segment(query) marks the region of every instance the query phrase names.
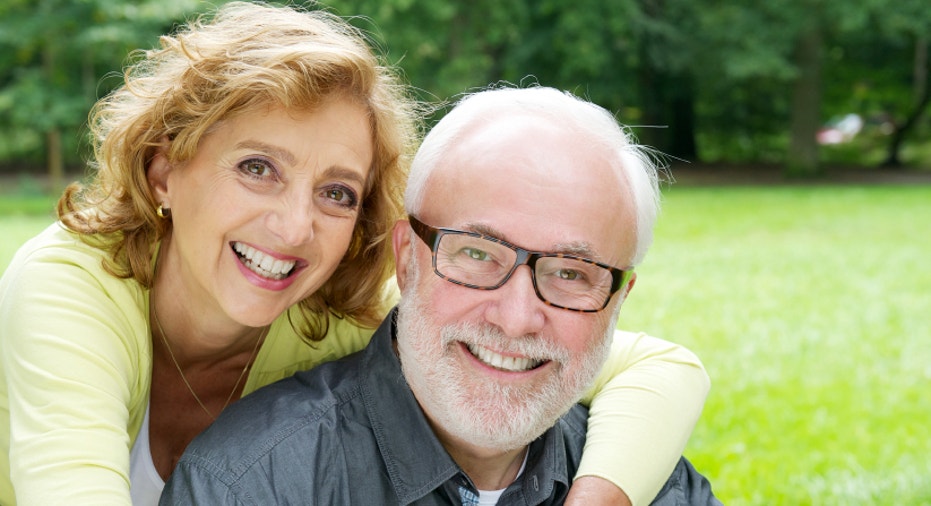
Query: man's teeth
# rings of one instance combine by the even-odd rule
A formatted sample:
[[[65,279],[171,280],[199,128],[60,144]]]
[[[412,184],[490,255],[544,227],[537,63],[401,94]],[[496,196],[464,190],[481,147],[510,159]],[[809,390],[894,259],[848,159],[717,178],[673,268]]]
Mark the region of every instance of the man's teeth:
[[[297,263],[294,261],[287,261],[276,259],[258,250],[240,242],[235,242],[233,247],[246,267],[260,276],[271,279],[278,280],[285,278],[292,270]]]
[[[487,365],[503,370],[513,372],[517,372],[529,370],[539,366],[543,362],[527,358],[509,357],[501,355],[481,346],[472,344],[467,344],[468,349],[474,356]]]

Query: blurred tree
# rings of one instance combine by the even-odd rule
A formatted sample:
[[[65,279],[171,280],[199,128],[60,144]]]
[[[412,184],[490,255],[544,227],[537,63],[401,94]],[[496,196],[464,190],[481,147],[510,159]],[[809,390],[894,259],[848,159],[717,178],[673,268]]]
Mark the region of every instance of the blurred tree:
[[[920,133],[929,100],[927,35],[931,30],[931,11],[923,0],[850,0],[842,3],[823,0],[773,0],[766,2],[671,0],[474,0],[466,3],[443,0],[326,0],[318,6],[352,18],[352,22],[366,31],[428,101],[440,101],[492,82],[539,83],[573,91],[610,109],[646,144],[683,161],[780,163],[791,173],[817,174],[820,155],[814,132],[831,116],[855,112],[870,118],[885,113],[893,134],[876,142],[888,143],[887,164],[899,164],[902,145]],[[8,0],[0,4],[0,160],[43,161],[53,169],[77,161],[83,123],[91,103],[122,81],[117,72],[130,49],[155,45],[156,37],[193,12],[216,6],[198,0]]]
[[[476,0],[469,2],[449,2],[445,0],[333,0],[327,2],[334,12],[346,16],[354,16],[353,23],[368,32],[392,62],[402,66],[412,84],[418,88],[424,99],[433,101],[444,100],[471,89],[498,80],[514,78],[513,57],[515,50],[520,51],[521,40],[530,31],[532,4],[524,0]]]
[[[636,14],[622,17],[632,31],[634,40],[631,45],[636,46],[637,56],[630,73],[635,75],[638,88],[638,100],[643,110],[643,123],[651,128],[643,129],[639,137],[669,155],[684,161],[697,161],[699,156],[696,140],[696,59],[701,36],[698,32],[698,11],[701,6],[696,2],[689,0],[638,0]]]
[[[813,16],[800,18],[794,43],[794,49],[791,56],[796,68],[796,75],[791,84],[789,147],[785,164],[787,174],[794,176],[808,176],[820,173],[817,133],[822,123],[822,79],[823,25],[821,21],[822,16],[816,11]]]
[[[928,47],[931,30],[931,10],[925,0],[898,0],[894,4],[890,2],[877,12],[878,43],[901,55],[910,55],[911,66],[909,79],[905,77],[905,72],[901,72],[899,83],[911,83],[911,93],[899,93],[897,99],[890,104],[893,128],[883,167],[899,167],[903,164],[900,159],[900,151],[905,140],[914,130],[923,116],[931,99],[931,88],[928,81],[929,70],[931,63]],[[907,68],[907,64],[900,67]]]
[[[903,120],[893,120],[893,130],[887,152],[887,157],[883,163],[884,167],[896,168],[901,167],[900,152],[907,135],[915,128],[924,114],[931,100],[931,88],[928,83],[928,73],[931,66],[931,58],[929,58],[928,37],[924,34],[916,34],[914,40],[913,98],[911,107],[907,111]]]
[[[816,133],[828,115],[823,110],[849,107],[854,90],[867,79],[873,88],[881,88],[901,97],[904,89],[898,76],[903,67],[888,68],[901,59],[890,60],[888,50],[871,52],[868,60],[852,61],[842,54],[853,44],[889,48],[890,42],[928,32],[930,11],[923,0],[850,0],[840,3],[817,0],[774,0],[764,3],[747,4],[719,1],[702,3],[701,21],[695,42],[703,47],[694,61],[699,89],[699,120],[703,133],[699,138],[713,150],[712,157],[726,157],[719,150],[731,148],[739,152],[744,145],[756,150],[756,160],[780,159],[790,175],[815,175],[821,171]],[[906,132],[913,126],[927,102],[919,98],[900,124]],[[785,131],[789,133],[787,147],[779,149],[779,140]],[[729,142],[724,136],[737,140]]]
[[[453,99],[459,94],[500,81],[524,84],[535,82],[575,91],[617,111],[628,102],[637,86],[631,79],[620,85],[614,76],[630,68],[630,58],[622,51],[633,41],[630,32],[622,33],[628,25],[622,21],[632,1],[604,2],[597,0],[579,0],[571,5],[555,0],[478,0],[471,2],[450,2],[443,0],[334,0],[329,2],[339,14],[365,13],[365,17],[353,21],[360,27],[374,29],[374,36],[392,60],[403,67],[410,81],[421,91],[423,98],[438,101]]]
[[[200,5],[196,0],[164,0],[141,2],[129,0],[8,0],[0,6],[0,70],[0,140],[0,159],[13,159],[37,162],[44,160],[54,189],[61,187],[65,163],[80,162],[81,134],[88,110],[96,99],[121,82],[119,77],[113,75],[131,49],[153,46],[159,34]],[[113,78],[100,81],[100,76],[107,73]]]

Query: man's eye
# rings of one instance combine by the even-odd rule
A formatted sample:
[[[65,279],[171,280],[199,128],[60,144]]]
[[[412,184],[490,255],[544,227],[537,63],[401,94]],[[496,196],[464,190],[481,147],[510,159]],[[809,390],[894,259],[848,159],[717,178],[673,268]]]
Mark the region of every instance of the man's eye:
[[[473,260],[482,261],[488,261],[489,257],[488,253],[482,250],[477,249],[473,248],[466,248],[461,251],[469,258]]]
[[[574,270],[566,269],[558,270],[556,274],[561,280],[570,281],[574,281],[579,280],[581,276],[579,272]]]

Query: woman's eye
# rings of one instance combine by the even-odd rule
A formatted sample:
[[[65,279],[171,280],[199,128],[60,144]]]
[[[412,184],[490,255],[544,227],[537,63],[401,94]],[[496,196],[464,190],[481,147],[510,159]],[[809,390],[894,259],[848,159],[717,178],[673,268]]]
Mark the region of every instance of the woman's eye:
[[[243,161],[238,167],[249,176],[260,179],[266,178],[273,174],[274,169],[264,160],[254,159]]]
[[[327,192],[327,195],[330,199],[338,201],[343,201],[346,196],[345,192],[341,189],[332,189]]]
[[[358,203],[358,199],[355,192],[351,189],[340,186],[337,186],[328,188],[323,191],[323,196],[337,205],[347,209],[354,209]]]

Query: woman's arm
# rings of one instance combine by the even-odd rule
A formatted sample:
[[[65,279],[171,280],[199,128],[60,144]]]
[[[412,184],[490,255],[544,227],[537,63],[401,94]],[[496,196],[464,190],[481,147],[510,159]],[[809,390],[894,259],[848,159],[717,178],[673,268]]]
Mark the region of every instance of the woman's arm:
[[[9,410],[0,417],[0,438],[6,451],[0,457],[0,503],[13,504],[14,489],[19,504],[129,504],[128,461],[130,438],[128,425],[138,425],[129,413],[144,410],[144,403],[133,409],[133,401],[143,402],[141,378],[148,378],[149,348],[141,349],[133,334],[145,330],[145,319],[137,307],[145,304],[123,281],[101,273],[98,260],[76,250],[60,249],[47,244],[9,267],[0,286],[0,410]]]
[[[623,504],[625,494],[634,506],[648,504],[657,494],[674,468],[700,415],[711,383],[699,359],[686,348],[643,334],[616,331],[610,354],[600,374],[582,402],[590,406],[590,411],[587,439],[580,467],[566,504]]]

